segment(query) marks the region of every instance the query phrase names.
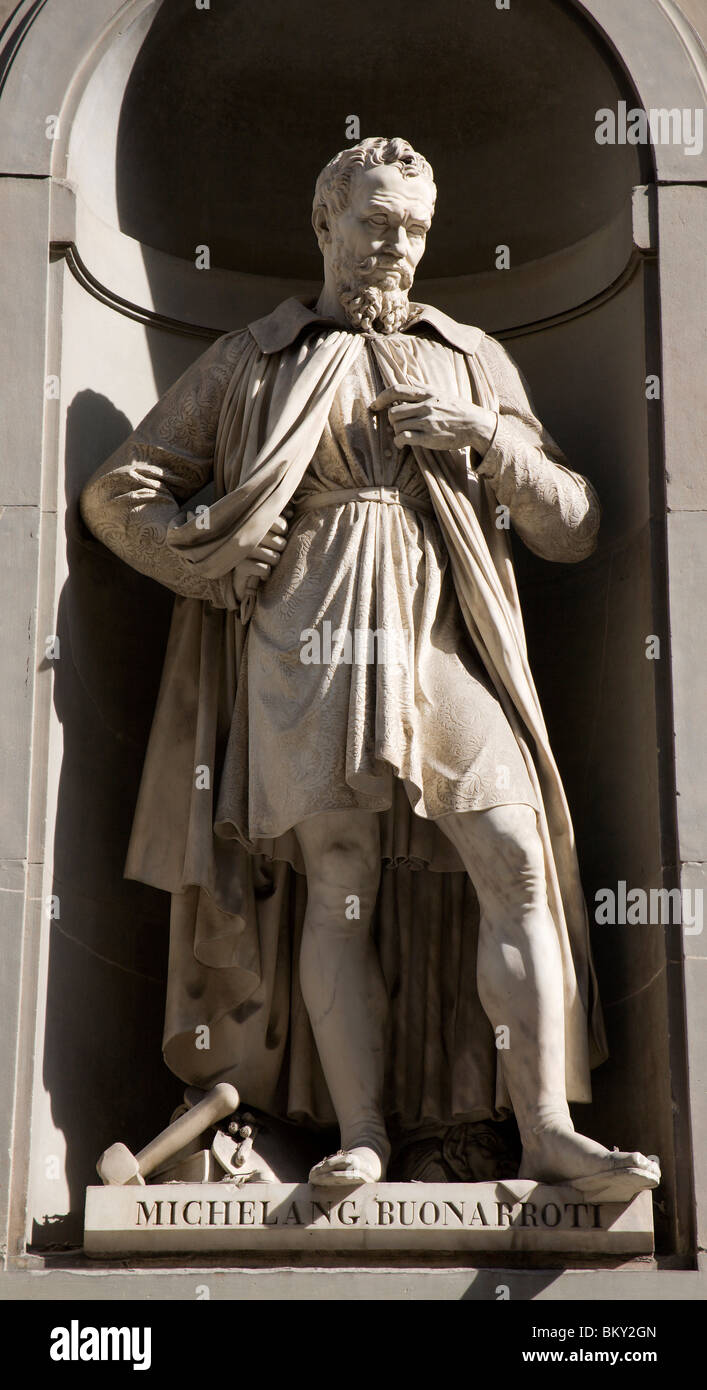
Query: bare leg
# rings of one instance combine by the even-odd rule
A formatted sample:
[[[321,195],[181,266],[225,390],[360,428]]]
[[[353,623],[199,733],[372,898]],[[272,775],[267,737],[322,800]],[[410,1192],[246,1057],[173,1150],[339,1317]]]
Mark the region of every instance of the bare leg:
[[[383,1109],[387,995],[377,955],[370,933],[380,877],[380,835],[377,815],[356,810],[325,813],[310,818],[296,828],[307,874],[308,896],[300,959],[300,982],[327,1084],[340,1126],[342,1151],[312,1170],[312,1181],[323,1184],[379,1180],[385,1173],[389,1152]]]
[[[439,827],[455,845],[477,891],[481,912],[477,974],[480,1001],[494,1029],[505,1025],[509,1031],[509,1048],[502,1052],[503,1068],[524,1147],[520,1175],[546,1181],[581,1180],[590,1175],[621,1171],[621,1178],[612,1177],[615,1192],[655,1185],[660,1171],[640,1154],[619,1154],[575,1132],[566,1099],[563,976],[559,944],[547,902],[544,857],[534,811],[529,806],[514,805],[440,818]],[[646,1179],[629,1177],[628,1169],[645,1171]]]

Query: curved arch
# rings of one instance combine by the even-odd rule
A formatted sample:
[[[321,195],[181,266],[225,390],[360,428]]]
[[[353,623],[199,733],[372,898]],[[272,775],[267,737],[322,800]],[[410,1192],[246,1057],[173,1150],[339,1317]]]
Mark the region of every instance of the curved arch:
[[[633,84],[643,109],[703,108],[707,97],[707,57],[698,37],[673,0],[571,0],[576,9],[585,14],[622,65]],[[697,156],[686,156],[681,147],[667,144],[652,146],[657,182],[702,182],[707,176],[707,149]],[[660,51],[661,61],[655,65],[651,58]]]
[[[187,334],[203,323],[218,330],[219,313],[201,302],[202,283],[195,298],[187,267],[177,256],[160,268],[159,254],[119,230],[114,173],[117,162],[118,125],[123,93],[141,45],[162,5],[162,0],[93,0],[90,7],[77,5],[68,16],[50,0],[21,0],[0,36],[0,168],[10,174],[51,175],[54,189],[50,214],[50,240],[54,245],[71,244],[93,278],[103,285],[120,313],[125,300],[184,327]],[[571,0],[571,8],[588,20],[622,68],[644,109],[692,108],[703,104],[707,85],[707,60],[695,34],[672,0]],[[484,326],[504,332],[577,311],[622,278],[634,253],[630,228],[618,217],[610,232],[570,247],[543,266],[522,260],[507,273],[506,298],[511,314],[499,322],[496,304],[476,310]],[[657,144],[645,151],[656,182],[698,183],[707,179],[707,150],[689,156],[681,146]],[[216,300],[216,277],[222,303],[235,298],[238,315],[244,305],[253,305],[256,315],[271,305],[273,278],[230,270],[211,275],[211,298]],[[477,273],[469,278],[466,299],[486,306],[490,279]],[[526,265],[536,281],[542,280],[551,302],[527,293]],[[92,219],[84,209],[82,190],[90,187],[92,199],[98,189],[99,219]],[[310,281],[291,282],[285,292],[311,293]],[[57,138],[47,139],[47,116],[59,116]],[[110,131],[92,153],[93,130]],[[436,279],[432,297],[445,295],[445,285]],[[100,98],[91,79],[100,65]],[[44,73],[41,86],[29,79],[38,68]],[[650,54],[660,51],[661,64],[651,64]],[[428,289],[423,276],[419,286],[423,296]],[[169,289],[180,280],[178,294]],[[69,175],[70,190],[61,187]],[[155,273],[146,272],[148,259]]]
[[[54,150],[45,135],[44,119],[49,113],[64,114],[67,128],[89,75],[114,38],[146,10],[156,12],[162,0],[91,0],[91,6],[76,5],[67,18],[66,9],[46,0],[20,0],[0,36],[0,167],[5,173],[64,176],[60,161],[66,149],[64,135]],[[672,0],[571,0],[573,7],[588,18],[625,70],[644,109],[703,106],[707,89],[707,60],[696,34]],[[690,158],[675,146],[658,146],[654,152],[658,180],[702,182],[707,176],[707,154]],[[661,52],[661,65],[652,65],[651,53]],[[35,83],[32,75],[41,69],[43,82]]]

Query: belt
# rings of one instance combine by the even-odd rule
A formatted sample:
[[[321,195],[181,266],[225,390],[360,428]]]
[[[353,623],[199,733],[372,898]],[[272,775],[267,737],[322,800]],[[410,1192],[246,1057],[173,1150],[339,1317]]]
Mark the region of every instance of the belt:
[[[347,503],[351,501],[368,501],[400,506],[433,516],[434,510],[429,499],[410,495],[393,487],[370,487],[358,489],[337,489],[327,490],[310,495],[295,504],[295,514]]]

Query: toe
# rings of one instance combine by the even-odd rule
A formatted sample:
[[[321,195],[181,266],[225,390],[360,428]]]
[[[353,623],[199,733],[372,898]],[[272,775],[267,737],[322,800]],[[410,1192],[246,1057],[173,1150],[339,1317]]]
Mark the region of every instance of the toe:
[[[356,1167],[355,1161],[350,1154],[340,1151],[321,1160],[311,1171],[311,1175],[324,1175],[330,1173],[345,1173],[352,1170]]]
[[[615,1151],[612,1155],[614,1169],[635,1168],[650,1172],[659,1171],[659,1165],[655,1159],[647,1157],[639,1151],[627,1152],[623,1152]]]

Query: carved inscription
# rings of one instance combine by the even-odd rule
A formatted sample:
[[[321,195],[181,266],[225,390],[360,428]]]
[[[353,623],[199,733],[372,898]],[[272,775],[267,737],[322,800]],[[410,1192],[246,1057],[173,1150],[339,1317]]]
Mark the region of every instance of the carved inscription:
[[[140,1198],[135,1203],[135,1226],[156,1228],[223,1227],[343,1227],[358,1226],[400,1228],[456,1227],[495,1230],[516,1228],[527,1229],[601,1229],[601,1204],[576,1201],[513,1201],[431,1199],[423,1196],[406,1199],[356,1195],[339,1200],[288,1199],[282,1202],[247,1198],[202,1199],[190,1197],[188,1201]]]

